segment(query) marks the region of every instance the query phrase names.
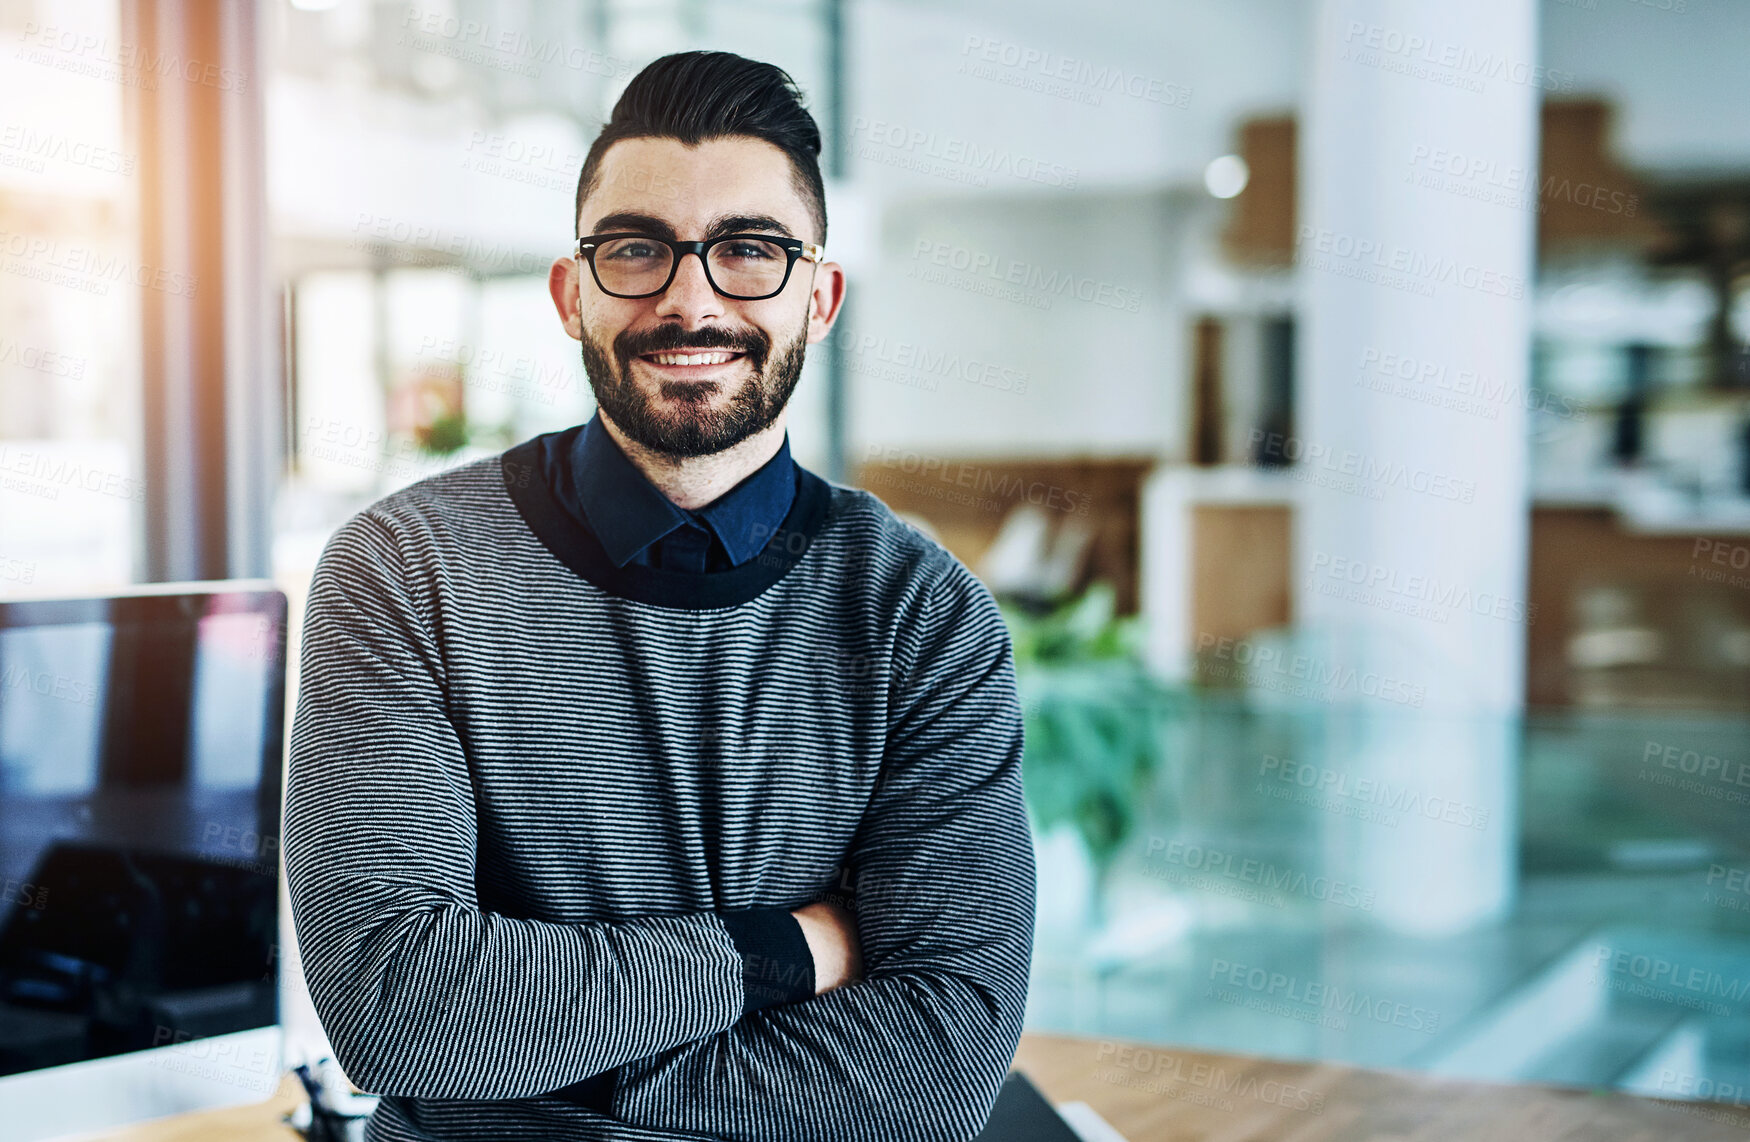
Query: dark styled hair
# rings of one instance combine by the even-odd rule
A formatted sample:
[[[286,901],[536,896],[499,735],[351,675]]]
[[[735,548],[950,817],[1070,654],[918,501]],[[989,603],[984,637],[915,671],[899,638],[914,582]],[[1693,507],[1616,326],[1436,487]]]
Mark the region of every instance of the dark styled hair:
[[[618,140],[645,137],[675,138],[690,146],[705,140],[731,136],[751,136],[772,143],[790,158],[794,188],[808,209],[819,243],[825,244],[826,220],[824,188],[818,160],[822,145],[819,128],[802,101],[801,93],[787,72],[773,65],[722,51],[690,51],[666,55],[651,62],[632,79],[588,153],[580,173],[574,207],[574,229],[580,228],[582,203],[599,185],[601,157]]]

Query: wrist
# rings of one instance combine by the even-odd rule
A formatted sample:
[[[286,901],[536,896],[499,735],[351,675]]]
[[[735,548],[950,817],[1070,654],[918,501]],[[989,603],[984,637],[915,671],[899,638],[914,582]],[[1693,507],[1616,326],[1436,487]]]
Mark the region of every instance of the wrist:
[[[843,986],[858,977],[857,937],[849,914],[829,903],[816,902],[793,912],[805,938],[812,960],[816,995]]]

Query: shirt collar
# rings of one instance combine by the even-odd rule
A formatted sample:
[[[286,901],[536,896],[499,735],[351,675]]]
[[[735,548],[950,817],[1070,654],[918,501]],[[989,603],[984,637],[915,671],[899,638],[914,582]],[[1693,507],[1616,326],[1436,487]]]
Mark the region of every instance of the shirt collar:
[[[640,552],[686,522],[700,522],[715,534],[733,564],[740,565],[761,551],[787,517],[795,495],[796,475],[786,433],[777,452],[765,464],[712,503],[690,513],[675,505],[636,467],[602,426],[599,411],[584,426],[573,447],[573,477],[581,506],[599,543],[616,566],[624,566]]]

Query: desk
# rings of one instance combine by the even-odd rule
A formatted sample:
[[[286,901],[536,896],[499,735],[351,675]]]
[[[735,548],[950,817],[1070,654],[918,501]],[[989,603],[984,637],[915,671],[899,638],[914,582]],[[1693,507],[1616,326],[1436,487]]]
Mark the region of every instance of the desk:
[[[1085,1101],[1132,1142],[1409,1142],[1514,1142],[1564,1138],[1600,1142],[1744,1142],[1750,1128],[1750,1111],[1713,1104],[1674,1104],[1616,1094],[1459,1082],[1329,1064],[1280,1062],[1194,1051],[1152,1048],[1124,1042],[1029,1034],[1024,1036],[1014,1063],[1054,1102]],[[302,1091],[290,1077],[273,1099],[260,1104],[163,1120],[104,1136],[110,1142],[295,1142],[297,1135],[278,1120],[302,1101]]]
[[[284,1117],[307,1100],[302,1087],[294,1075],[287,1074],[273,1098],[261,1103],[159,1119],[99,1136],[105,1142],[301,1142],[299,1133],[281,1122]]]
[[[1601,1142],[1744,1142],[1750,1129],[1750,1111],[1709,1104],[1675,1104],[1615,1094],[1464,1082],[1329,1064],[1276,1062],[1248,1057],[1145,1047],[1114,1041],[1027,1034],[1014,1061],[1054,1103],[1085,1101],[1132,1142],[1411,1142],[1538,1142],[1557,1138]]]

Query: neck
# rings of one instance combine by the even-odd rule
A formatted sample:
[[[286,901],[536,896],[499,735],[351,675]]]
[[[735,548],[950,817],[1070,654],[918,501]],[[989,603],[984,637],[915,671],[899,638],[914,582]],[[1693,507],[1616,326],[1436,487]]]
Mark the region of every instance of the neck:
[[[599,413],[603,427],[631,461],[672,503],[685,510],[695,510],[712,503],[770,460],[783,443],[787,410],[783,410],[771,425],[721,452],[697,457],[676,457],[651,450],[629,439],[619,427],[603,413]]]

